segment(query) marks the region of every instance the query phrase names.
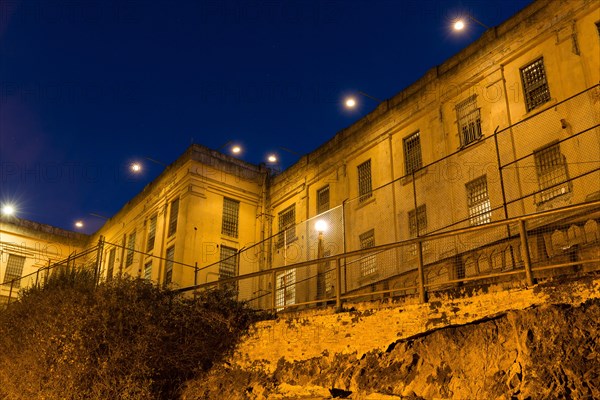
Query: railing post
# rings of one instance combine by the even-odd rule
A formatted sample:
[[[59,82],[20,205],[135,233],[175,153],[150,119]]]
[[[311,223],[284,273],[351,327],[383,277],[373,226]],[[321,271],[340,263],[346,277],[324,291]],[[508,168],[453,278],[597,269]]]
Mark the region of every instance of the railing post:
[[[271,274],[271,306],[273,312],[277,311],[276,310],[276,273],[273,271]]]
[[[336,311],[339,311],[338,312],[342,310],[341,299],[341,273],[342,259],[338,258],[336,262],[336,283],[335,287],[336,303]]]
[[[524,219],[519,219],[519,230],[521,246],[522,257],[526,276],[526,282],[528,286],[532,286],[534,283],[531,268],[531,262],[526,230],[525,223]]]
[[[423,257],[422,242],[420,239],[417,244],[418,262],[418,281],[419,299],[420,303],[427,303],[427,294],[425,290],[424,267]]]
[[[194,298],[197,298],[197,291],[198,289],[196,287],[198,283],[197,284],[198,274],[198,262],[196,261],[194,265],[194,287],[195,285],[194,292]]]
[[[94,273],[95,275],[95,284],[98,285],[100,280],[100,276],[101,270],[102,260],[104,241],[104,237],[101,235],[98,242],[96,260],[96,264]]]
[[[11,282],[10,291],[9,289],[9,294],[8,298],[7,305],[10,304],[10,303],[12,296],[14,281],[15,281],[14,278]]]

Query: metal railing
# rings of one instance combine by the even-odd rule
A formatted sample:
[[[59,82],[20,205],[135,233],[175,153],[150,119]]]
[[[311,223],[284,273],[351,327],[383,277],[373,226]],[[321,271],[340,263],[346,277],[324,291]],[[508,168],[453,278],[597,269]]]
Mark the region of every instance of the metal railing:
[[[3,282],[0,286],[1,293],[7,306],[11,301],[18,296],[19,291],[32,287],[45,285],[48,280],[53,273],[61,269],[77,269],[88,268],[93,270],[97,281],[100,279],[101,256],[103,243],[101,239],[97,245],[80,252],[74,252],[64,259],[56,262],[52,262],[45,266],[41,267],[30,273]]]
[[[497,278],[520,279],[528,286],[533,285],[536,279],[545,277],[547,271],[571,267],[572,272],[600,269],[600,201],[596,201],[532,214],[477,226],[456,229],[378,246],[329,256],[234,277],[178,289],[177,292],[188,292],[221,285],[263,285],[249,297],[247,291],[238,299],[249,302],[253,308],[275,310],[322,305],[330,303],[341,309],[344,302],[357,298],[371,298],[378,295],[418,295],[419,302],[426,302],[428,292],[436,288],[443,289],[470,282],[488,282]],[[398,274],[370,280],[363,285],[349,290],[343,280],[360,272],[361,261],[374,262],[375,269],[390,259],[407,264],[398,266]],[[563,254],[549,253],[542,255],[538,249],[540,241],[564,229],[585,229],[586,236],[576,236],[562,248]],[[490,254],[500,254],[502,249],[508,250],[503,255],[511,258],[507,263],[471,268],[466,261],[475,254],[486,251]],[[450,241],[463,243],[463,250],[448,254],[439,251]],[[332,274],[328,281],[331,286],[320,290],[319,280],[327,280],[326,273]],[[427,257],[434,252],[437,257]],[[414,258],[415,263],[405,261]]]

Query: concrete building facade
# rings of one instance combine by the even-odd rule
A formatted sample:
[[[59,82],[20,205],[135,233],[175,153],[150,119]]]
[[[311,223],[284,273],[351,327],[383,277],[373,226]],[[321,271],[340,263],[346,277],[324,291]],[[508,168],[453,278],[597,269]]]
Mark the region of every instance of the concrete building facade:
[[[103,238],[101,265],[104,279],[120,274],[143,277],[176,287],[186,287],[272,268],[405,240],[418,236],[476,225],[600,199],[600,3],[587,0],[555,1],[538,0],[504,23],[485,32],[480,39],[384,103],[278,175],[264,165],[256,166],[195,144],[87,240],[90,247]],[[497,229],[486,233],[424,243],[423,252],[429,282],[466,276],[487,270],[515,268],[521,256],[511,229]],[[418,251],[408,244],[393,251],[347,259],[344,271],[344,291],[412,285]],[[561,249],[578,245],[581,257],[596,257],[599,250],[598,214],[591,214],[567,225],[548,220],[534,241],[533,258],[539,262],[552,257],[574,257]],[[277,304],[281,306],[328,296],[334,285],[327,262],[308,268],[277,273]],[[273,292],[272,283],[258,278],[238,283],[245,299]],[[321,220],[325,229],[314,226]]]

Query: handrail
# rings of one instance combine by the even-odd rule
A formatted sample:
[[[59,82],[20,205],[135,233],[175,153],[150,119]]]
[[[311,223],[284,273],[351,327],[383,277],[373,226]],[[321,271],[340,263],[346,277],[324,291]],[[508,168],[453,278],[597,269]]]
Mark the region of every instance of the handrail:
[[[403,246],[422,243],[422,242],[440,239],[466,233],[470,233],[508,225],[539,218],[564,213],[568,211],[574,211],[597,207],[600,209],[600,201],[594,201],[529,214],[471,227],[462,228],[450,231],[430,234],[409,239],[363,249],[356,250],[348,252],[301,262],[272,268],[265,270],[223,279],[215,282],[211,282],[175,289],[174,291],[178,293],[213,286],[219,284],[225,284],[285,271],[310,266],[322,262],[335,261],[377,252],[377,253]]]

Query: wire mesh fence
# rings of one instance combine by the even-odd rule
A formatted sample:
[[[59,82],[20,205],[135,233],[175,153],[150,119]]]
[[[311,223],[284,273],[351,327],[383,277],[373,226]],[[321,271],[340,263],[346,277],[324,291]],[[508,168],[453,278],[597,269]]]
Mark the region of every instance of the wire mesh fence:
[[[478,140],[433,163],[421,167],[420,163],[404,166],[411,173],[373,190],[369,186],[359,187],[359,196],[315,217],[284,229],[265,241],[260,248],[273,274],[257,276],[245,287],[240,286],[240,298],[253,300],[260,308],[268,304],[278,308],[310,302],[327,301],[340,294],[398,289],[406,293],[417,289],[419,259],[423,267],[423,284],[432,287],[485,275],[522,273],[526,257],[532,269],[549,261],[597,259],[598,245],[598,223],[585,218],[573,224],[569,222],[573,215],[552,213],[526,222],[527,244],[536,243],[524,256],[520,225],[515,223],[495,224],[516,217],[593,201],[600,197],[600,84],[516,124],[482,136]],[[467,231],[447,236],[430,236],[462,229]],[[340,289],[333,283],[338,261]],[[317,221],[323,222],[321,232],[317,227]],[[393,243],[393,248],[380,248]]]
[[[98,279],[99,277],[98,249],[102,246],[98,245],[81,252],[74,252],[64,259],[56,262],[52,262],[45,266],[35,267],[33,272],[28,273],[24,275],[16,274],[12,278],[6,271],[2,285],[0,287],[0,306],[5,306],[18,297],[21,291],[36,286],[43,286],[53,274],[66,270],[77,269],[89,269],[95,273]]]
[[[512,281],[533,284],[535,280],[550,276],[600,270],[600,201],[541,212],[532,215],[495,222],[486,225],[467,227],[320,258],[277,267],[272,269],[181,290],[201,289],[212,285],[238,283],[262,288],[252,297],[246,297],[240,290],[240,300],[246,300],[255,309],[272,309],[278,311],[290,308],[317,306],[377,298],[384,296],[411,295],[426,299],[426,293],[472,284],[476,285]]]

